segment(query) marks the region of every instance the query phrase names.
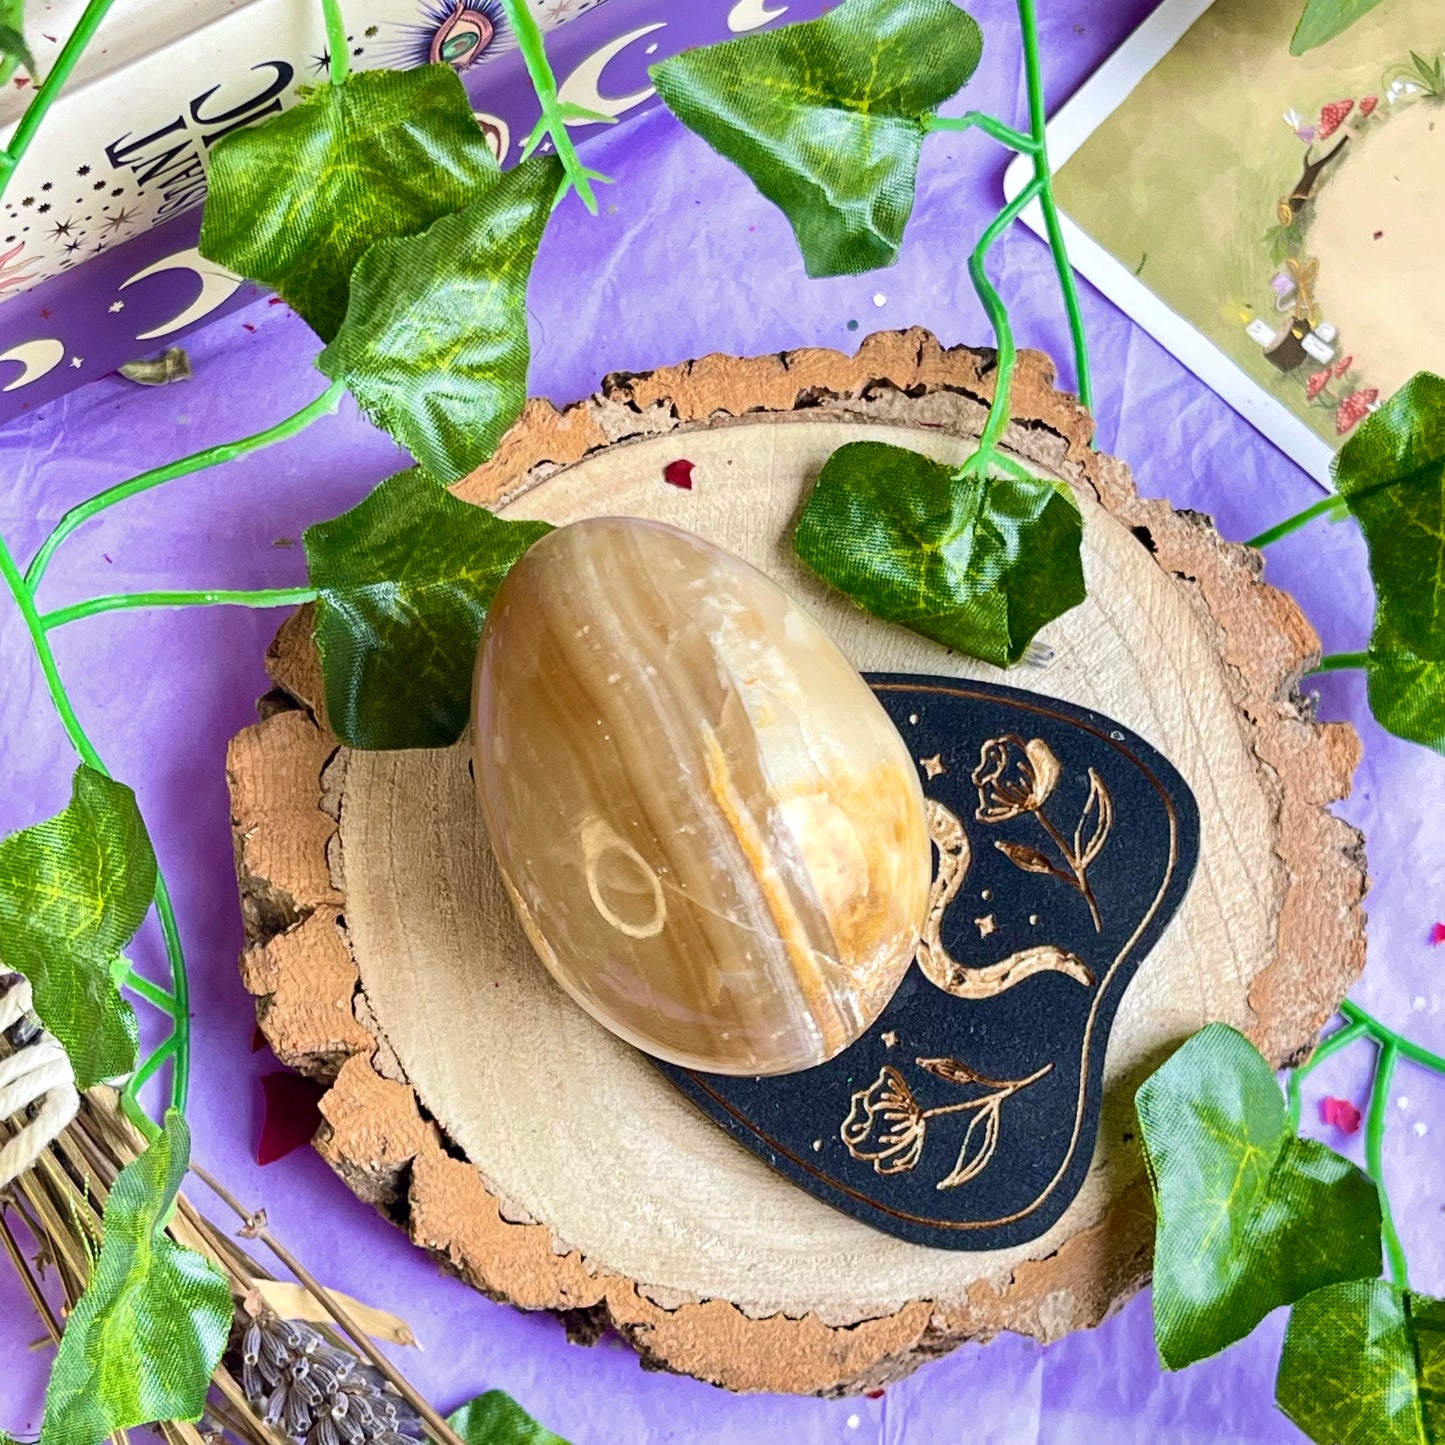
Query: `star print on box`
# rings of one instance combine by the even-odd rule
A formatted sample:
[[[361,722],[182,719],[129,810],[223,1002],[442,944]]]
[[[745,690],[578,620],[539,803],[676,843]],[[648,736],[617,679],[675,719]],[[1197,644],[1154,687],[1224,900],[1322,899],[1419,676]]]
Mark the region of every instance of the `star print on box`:
[[[1097,713],[1009,688],[955,680],[887,675],[868,678],[918,762],[937,868],[915,966],[871,1030],[834,1060],[801,1073],[762,1079],[724,1077],[656,1064],[679,1089],[740,1142],[807,1192],[882,1231],[931,1248],[986,1250],[1025,1244],[1049,1230],[1077,1195],[1092,1157],[1099,1120],[1104,1059],[1114,1018],[1130,979],[1184,901],[1198,857],[1199,823],[1195,799],[1173,766],[1142,739]]]

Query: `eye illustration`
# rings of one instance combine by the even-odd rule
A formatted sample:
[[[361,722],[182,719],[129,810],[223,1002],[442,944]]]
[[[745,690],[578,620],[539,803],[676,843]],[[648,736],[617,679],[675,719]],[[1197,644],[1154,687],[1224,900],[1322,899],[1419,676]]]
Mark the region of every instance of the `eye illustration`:
[[[393,37],[383,45],[387,63],[402,69],[441,62],[463,72],[484,61],[516,48],[516,41],[500,0],[423,0],[420,23],[395,25]]]

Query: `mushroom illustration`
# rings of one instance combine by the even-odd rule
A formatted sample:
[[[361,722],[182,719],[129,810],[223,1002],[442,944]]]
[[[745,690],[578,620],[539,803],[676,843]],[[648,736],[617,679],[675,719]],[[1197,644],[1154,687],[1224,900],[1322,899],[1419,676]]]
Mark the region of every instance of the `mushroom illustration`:
[[[1353,355],[1347,355],[1338,361],[1334,368],[1333,373],[1334,379],[1341,379],[1351,370],[1354,364],[1354,359]]]
[[[1355,101],[1351,99],[1343,99],[1326,105],[1322,110],[1318,130],[1318,138],[1322,140],[1328,139],[1338,131],[1355,108]]]
[[[1308,401],[1313,402],[1326,393],[1333,376],[1332,370],[1328,366],[1309,375],[1306,388]],[[1330,397],[1326,396],[1326,400],[1331,401]]]
[[[1361,119],[1367,119],[1376,111],[1379,105],[1379,97],[1371,95],[1360,100],[1359,107],[1359,114]]]
[[[1341,403],[1336,416],[1337,434],[1343,436],[1353,430],[1372,410],[1379,398],[1378,389],[1371,388],[1355,392]]]

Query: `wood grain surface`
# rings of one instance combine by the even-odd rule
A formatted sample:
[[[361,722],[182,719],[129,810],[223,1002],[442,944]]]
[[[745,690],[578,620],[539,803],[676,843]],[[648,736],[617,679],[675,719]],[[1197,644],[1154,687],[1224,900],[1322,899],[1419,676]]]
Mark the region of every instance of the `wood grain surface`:
[[[524,1308],[557,1310],[582,1337],[613,1326],[651,1363],[740,1390],[840,1393],[877,1387],[960,1343],[1010,1329],[1048,1340],[1098,1322],[1148,1278],[1153,1221],[1131,1110],[1134,1087],[1181,1041],[1211,1019],[1236,1024],[1278,1063],[1304,1052],[1364,965],[1363,840],[1327,809],[1347,792],[1360,749],[1349,726],[1316,724],[1297,686],[1320,647],[1292,599],[1262,583],[1260,554],[1220,539],[1208,519],[1138,498],[1126,467],[1089,449],[1089,418],[1054,386],[1046,358],[1023,357],[1008,448],[1073,487],[1084,511],[1089,601],[1044,631],[1054,659],[1007,681],[1110,714],[1165,751],[1195,791],[1202,815],[1201,865],[1189,898],[1127,993],[1109,1045],[1101,1134],[1082,1193],[1056,1226],[1029,1247],[980,1253],[930,1251],[874,1232],[794,1189],[698,1114],[638,1055],[590,1020],[549,979],[514,924],[481,827],[464,751],[349,754],[328,734],[306,612],[285,624],[267,660],[276,687],[229,753],[237,863],[249,942],[241,967],[267,1037],[283,1062],[329,1081],[317,1147],[351,1186],[481,1291]],[[456,487],[463,499],[555,523],[612,512],[656,517],[707,536],[761,566],[804,603],[860,668],[1000,680],[1000,672],[863,614],[801,567],[789,549],[793,521],[824,459],[845,440],[888,439],[950,462],[966,455],[991,392],[987,357],[914,331],[870,336],[855,357],[817,350],[746,360],[718,356],[645,375],[607,378],[601,394],[562,412],[533,400],[489,464]],[[692,492],[665,485],[662,468],[682,456],[696,463]]]

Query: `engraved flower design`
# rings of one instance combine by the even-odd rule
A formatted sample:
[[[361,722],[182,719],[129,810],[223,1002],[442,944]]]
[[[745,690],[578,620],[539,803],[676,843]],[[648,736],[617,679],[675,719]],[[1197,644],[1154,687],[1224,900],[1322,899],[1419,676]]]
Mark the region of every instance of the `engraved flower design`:
[[[888,1175],[909,1172],[918,1166],[926,1139],[927,1117],[901,1074],[890,1066],[884,1066],[874,1084],[852,1095],[850,1112],[841,1129],[841,1136],[854,1158],[872,1162],[875,1173]]]
[[[1090,793],[1070,843],[1044,809],[1062,776],[1062,765],[1043,739],[1024,740],[1012,733],[985,742],[971,780],[978,789],[979,803],[976,816],[980,822],[991,825],[1009,822],[1022,816],[1032,816],[1062,857],[1065,868],[1061,868],[1046,854],[1033,846],[1010,840],[996,840],[994,846],[1022,871],[1056,878],[1074,888],[1085,900],[1096,931],[1102,931],[1102,917],[1087,872],[1102,850],[1112,830],[1114,811],[1112,795],[1097,770],[1088,769]]]
[[[1027,813],[1037,813],[1049,799],[1062,773],[1061,764],[1045,741],[1036,738],[1026,741],[1015,735],[1008,734],[985,743],[972,779],[979,793],[978,820],[990,824],[1004,823]]]
[[[884,1065],[873,1084],[852,1094],[850,1112],[839,1132],[853,1158],[871,1163],[875,1174],[894,1175],[912,1172],[921,1160],[931,1120],[957,1114],[972,1114],[955,1165],[935,1186],[939,1191],[962,1187],[984,1172],[993,1161],[1000,1141],[1002,1106],[1019,1092],[1036,1084],[1054,1069],[1050,1062],[1023,1079],[1003,1080],[987,1077],[954,1058],[917,1058],[916,1063],[934,1077],[968,1090],[979,1088],[988,1091],[959,1102],[932,1108],[922,1107],[898,1069]]]

